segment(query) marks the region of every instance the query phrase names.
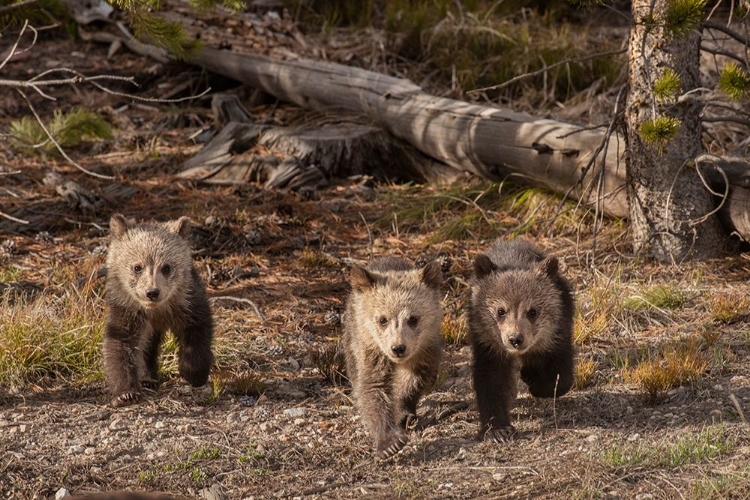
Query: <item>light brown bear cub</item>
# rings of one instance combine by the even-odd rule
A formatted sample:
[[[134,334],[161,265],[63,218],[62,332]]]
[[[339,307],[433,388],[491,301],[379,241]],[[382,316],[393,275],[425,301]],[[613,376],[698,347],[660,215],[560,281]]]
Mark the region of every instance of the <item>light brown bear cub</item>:
[[[106,379],[113,397],[112,406],[122,406],[139,402],[142,387],[157,388],[159,383],[159,350],[165,330],[171,330],[179,345],[178,364],[180,374],[193,386],[201,386],[206,383],[213,360],[211,348],[212,336],[212,317],[204,285],[193,265],[188,240],[190,225],[188,217],[165,223],[136,224],[117,214],[110,219],[111,240],[107,260],[107,277],[106,288],[107,320],[103,346]]]
[[[532,396],[549,398],[561,396],[568,392],[573,383],[574,352],[572,342],[572,332],[574,301],[569,282],[559,274],[557,259],[544,253],[526,240],[515,240],[508,242],[496,241],[486,253],[475,258],[469,317],[469,333],[473,351],[473,378],[480,415],[480,438],[500,442],[511,438],[515,432],[510,420],[510,410],[516,398],[518,374],[528,386]]]
[[[363,421],[373,441],[378,458],[385,459],[400,451],[407,442],[406,430],[416,424],[416,406],[424,391],[435,383],[442,355],[442,339],[440,330],[442,319],[440,288],[443,280],[439,262],[431,262],[422,269],[415,269],[408,260],[401,258],[383,258],[375,260],[367,267],[353,266],[351,274],[352,291],[346,307],[342,340],[348,377],[352,384],[354,397]]]

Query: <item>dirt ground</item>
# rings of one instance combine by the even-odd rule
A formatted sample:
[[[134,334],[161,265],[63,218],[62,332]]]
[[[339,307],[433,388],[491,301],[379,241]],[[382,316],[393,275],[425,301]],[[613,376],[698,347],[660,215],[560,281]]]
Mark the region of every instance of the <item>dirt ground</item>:
[[[86,143],[68,152],[87,169],[115,175],[114,181],[91,178],[58,158],[42,159],[21,154],[0,140],[0,211],[31,222],[27,225],[0,221],[0,265],[5,281],[29,291],[27,299],[7,292],[0,307],[12,308],[49,297],[65,297],[91,305],[98,323],[82,325],[78,334],[98,343],[103,320],[103,279],[96,276],[104,264],[110,214],[118,212],[137,218],[164,220],[186,214],[194,220],[193,244],[196,263],[207,284],[214,308],[217,362],[209,387],[191,390],[176,374],[172,350],[164,354],[165,384],[138,406],[110,409],[98,359],[92,368],[17,380],[8,377],[0,387],[0,498],[51,499],[63,488],[73,494],[120,489],[167,492],[202,498],[621,498],[625,499],[750,498],[750,329],[745,298],[750,270],[747,254],[733,253],[715,261],[667,266],[647,264],[630,253],[622,222],[606,221],[594,246],[588,216],[568,219],[540,237],[547,221],[509,211],[478,209],[470,196],[449,211],[429,212],[428,205],[446,195],[445,189],[397,185],[364,178],[335,180],[312,196],[283,191],[265,191],[257,186],[208,186],[175,178],[183,161],[201,149],[200,132],[213,130],[209,100],[173,107],[142,104],[85,88],[52,90],[65,106],[80,105],[99,111],[116,126],[115,138],[101,143]],[[582,331],[599,321],[603,326],[578,343],[578,358],[593,367],[585,382],[558,401],[535,400],[522,390],[513,415],[519,438],[501,446],[477,441],[478,420],[469,373],[470,349],[462,338],[462,318],[472,260],[494,236],[513,237],[520,234],[533,239],[560,258],[576,290]],[[396,253],[422,263],[439,256],[446,262],[446,349],[438,385],[419,405],[424,427],[412,434],[406,448],[392,459],[376,461],[345,384],[326,379],[320,351],[330,352],[339,337],[349,263]],[[22,59],[8,64],[6,78],[23,78],[36,69],[75,64],[81,71],[139,75],[144,95],[155,95],[187,80],[201,86],[208,77],[186,66],[154,64],[125,51],[108,60],[107,47],[50,36]],[[650,397],[626,375],[632,364],[658,356],[664,344],[694,341],[705,366],[699,377]],[[64,174],[103,198],[93,213],[73,208],[41,180],[50,168]],[[671,287],[684,297],[677,307],[636,307],[632,302],[656,284]],[[6,132],[11,121],[29,113],[24,100],[11,92],[0,97],[0,127]],[[459,238],[436,238],[440,228],[462,215],[473,215],[474,224]],[[723,297],[746,308],[726,321],[719,318],[712,303]],[[286,106],[253,108],[254,117],[284,121]],[[416,207],[424,213],[422,224],[399,222],[399,210]],[[530,212],[554,214],[558,199],[537,194],[541,208]],[[32,97],[41,116],[49,116],[56,104]],[[485,216],[501,222],[489,233],[482,226]]]

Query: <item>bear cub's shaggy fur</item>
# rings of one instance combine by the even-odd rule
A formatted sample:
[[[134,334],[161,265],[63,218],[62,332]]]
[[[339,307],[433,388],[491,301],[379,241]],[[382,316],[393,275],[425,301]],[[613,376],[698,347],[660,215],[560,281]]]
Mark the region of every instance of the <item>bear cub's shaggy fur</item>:
[[[547,256],[539,249],[527,241],[514,240],[509,242],[496,241],[486,253],[475,258],[469,317],[469,333],[473,351],[473,379],[480,416],[480,438],[500,442],[512,437],[516,432],[510,421],[510,410],[516,398],[518,374],[528,386],[531,394],[536,397],[558,397],[567,393],[573,384],[574,349],[572,343],[574,301],[569,282],[559,274],[558,261],[554,256]]]
[[[204,285],[193,265],[188,240],[190,223],[187,217],[165,223],[151,223],[137,224],[116,213],[110,220],[111,241],[107,259],[107,276],[106,289],[107,319],[103,346],[106,380],[113,397],[111,404],[117,407],[139,402],[142,387],[156,389],[159,383],[159,350],[165,330],[171,330],[179,346],[179,373],[193,386],[201,386],[206,383],[213,360],[211,348],[212,336],[212,316]]]
[[[351,274],[352,291],[347,303],[342,340],[348,377],[352,384],[354,397],[363,421],[373,441],[378,458],[385,459],[400,451],[408,441],[405,431],[416,426],[416,408],[421,395],[435,383],[442,354],[442,339],[440,331],[442,316],[440,289],[443,279],[439,262],[432,262],[422,269],[415,269],[408,260],[401,258],[383,258],[375,260],[367,267],[353,266]]]

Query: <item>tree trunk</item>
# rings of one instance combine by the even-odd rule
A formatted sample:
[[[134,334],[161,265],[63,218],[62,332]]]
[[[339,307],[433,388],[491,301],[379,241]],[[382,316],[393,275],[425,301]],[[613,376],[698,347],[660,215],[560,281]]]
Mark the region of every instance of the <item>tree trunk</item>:
[[[683,93],[699,87],[699,34],[694,31],[676,38],[662,25],[669,0],[632,0],[632,10],[635,23],[629,43],[630,63],[629,80],[630,88],[626,112],[628,147],[627,181],[631,232],[636,252],[645,253],[663,262],[678,262],[686,258],[708,258],[717,255],[722,246],[724,235],[716,216],[705,217],[716,207],[711,194],[701,181],[692,162],[701,152],[700,104],[689,99],[677,104],[661,104],[655,101],[652,90],[654,81],[669,67],[679,75]],[[667,115],[681,120],[677,133],[661,148],[645,142],[640,132],[641,126],[660,115]],[[649,24],[645,19],[656,19]]]

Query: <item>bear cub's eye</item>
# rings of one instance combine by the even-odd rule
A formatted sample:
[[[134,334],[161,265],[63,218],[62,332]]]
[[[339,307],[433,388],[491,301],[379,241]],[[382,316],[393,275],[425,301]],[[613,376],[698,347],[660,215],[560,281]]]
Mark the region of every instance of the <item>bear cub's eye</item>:
[[[412,328],[416,327],[419,321],[419,318],[415,316],[410,316],[407,321],[407,324]]]
[[[133,270],[136,275],[140,275],[142,273],[143,269],[141,265],[135,265],[133,268]]]
[[[527,314],[528,318],[532,319],[536,318],[538,313],[536,309],[534,308],[533,308],[529,310]]]
[[[499,308],[497,312],[498,318],[502,319],[505,317],[506,313],[505,309],[501,308]]]
[[[162,268],[161,270],[164,275],[167,276],[169,275],[171,271],[171,267],[169,264],[165,264]]]
[[[381,316],[379,319],[379,323],[381,326],[385,326],[388,324],[388,320],[385,316]]]

